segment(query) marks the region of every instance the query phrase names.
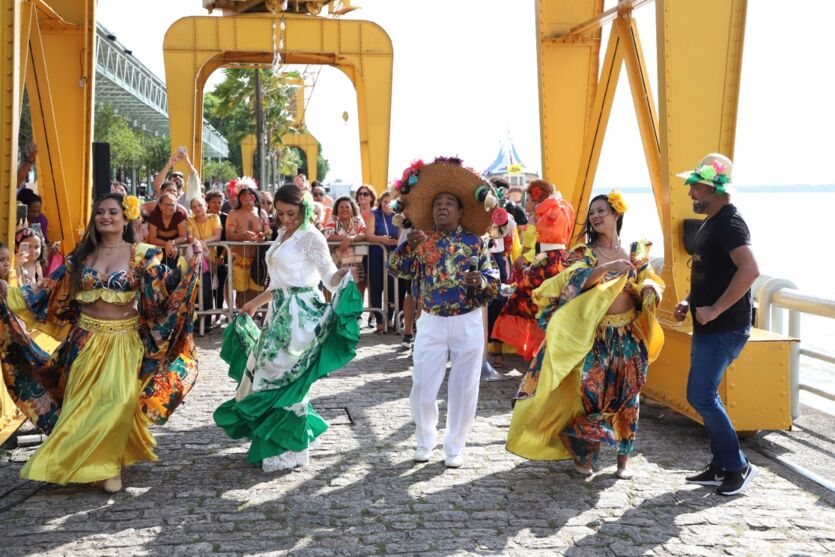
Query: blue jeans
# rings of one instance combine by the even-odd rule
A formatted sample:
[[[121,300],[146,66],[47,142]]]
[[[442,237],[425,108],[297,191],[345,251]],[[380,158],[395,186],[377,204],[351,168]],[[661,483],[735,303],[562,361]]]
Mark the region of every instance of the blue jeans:
[[[713,333],[706,332],[693,334],[691,349],[691,364],[687,388],[687,400],[702,417],[710,439],[710,446],[713,457],[712,464],[730,472],[742,470],[746,465],[746,459],[740,448],[738,438],[718,393],[718,387],[727,368],[739,354],[749,337],[749,328],[734,331]]]

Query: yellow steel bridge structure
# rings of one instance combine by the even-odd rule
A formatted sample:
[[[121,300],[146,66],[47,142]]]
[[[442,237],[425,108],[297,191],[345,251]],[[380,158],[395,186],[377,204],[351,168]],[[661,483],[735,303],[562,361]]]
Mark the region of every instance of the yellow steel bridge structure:
[[[668,287],[660,313],[668,340],[660,358],[653,364],[645,393],[696,419],[684,396],[689,362],[690,326],[672,321],[672,306],[689,291],[688,255],[684,246],[684,221],[697,218],[676,172],[690,168],[707,152],[722,152],[733,159],[747,0],[622,0],[606,11],[603,0],[536,0],[536,9],[543,176],[557,184],[575,207],[584,207],[590,197],[615,90],[624,68],[630,89],[665,243],[663,277]],[[354,8],[349,0],[294,1],[289,2],[241,0],[204,1],[204,8],[223,10],[223,17],[187,17],[175,22],[165,35],[164,48],[172,145],[187,145],[198,165],[202,159],[203,88],[209,75],[217,68],[237,63],[270,65],[278,53],[283,63],[331,65],[345,73],[356,87],[363,182],[382,190],[387,183],[393,51],[386,31],[373,22],[338,18]],[[2,29],[0,131],[0,226],[6,239],[13,237],[18,123],[24,85],[30,97],[35,140],[41,148],[38,165],[40,189],[57,203],[46,210],[69,250],[90,214],[96,0],[0,0]],[[790,339],[756,329],[742,354],[727,373],[721,391],[737,430],[790,429],[789,357],[796,347]],[[654,6],[657,30],[658,94],[652,93],[633,12],[645,5]],[[3,421],[13,421],[14,409],[4,392],[0,407]],[[700,27],[695,41],[691,25],[709,12],[712,25]],[[603,26],[610,26],[607,45],[602,45]],[[697,67],[700,80],[691,79]]]

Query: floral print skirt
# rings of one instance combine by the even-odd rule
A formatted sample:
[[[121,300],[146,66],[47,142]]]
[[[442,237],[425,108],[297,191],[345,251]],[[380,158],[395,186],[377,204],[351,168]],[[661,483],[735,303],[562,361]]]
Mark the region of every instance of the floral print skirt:
[[[595,464],[601,443],[617,447],[617,454],[627,456],[633,451],[639,412],[639,394],[646,381],[648,365],[647,349],[634,324],[637,314],[635,310],[625,313],[605,316],[599,325],[592,348],[582,365],[581,394],[584,414],[574,419],[560,434],[560,440],[582,466]]]
[[[309,401],[309,389],[314,382],[352,359],[359,334],[357,319],[362,309],[362,300],[353,282],[348,281],[342,286],[329,304],[318,289],[297,287],[275,289],[263,330],[248,357],[247,364],[234,399],[225,402],[214,413],[215,422],[234,438],[246,437],[252,441],[247,460],[254,464],[261,463],[266,472],[307,464],[309,445],[329,427],[315,411]]]

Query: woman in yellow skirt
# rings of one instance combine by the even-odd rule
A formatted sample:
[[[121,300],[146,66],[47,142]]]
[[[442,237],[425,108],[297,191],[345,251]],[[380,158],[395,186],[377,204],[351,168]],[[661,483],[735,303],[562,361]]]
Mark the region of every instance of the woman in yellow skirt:
[[[655,319],[655,311],[663,290],[663,283],[649,265],[648,242],[634,242],[628,254],[621,245],[619,234],[627,207],[618,191],[592,198],[585,227],[586,244],[575,247],[568,258],[567,269],[547,280],[533,292],[533,300],[540,307],[539,322],[547,324],[546,335],[517,392],[507,445],[509,451],[532,460],[557,460],[573,458],[576,471],[583,476],[592,474],[601,445],[617,446],[617,476],[625,479],[628,459],[633,449],[638,420],[639,394],[645,382],[649,363],[657,356],[663,343],[663,332]]]
[[[162,251],[154,246],[134,243],[132,221],[140,215],[136,197],[109,194],[95,201],[92,218],[81,240],[65,262],[38,286],[12,288],[0,280],[0,357],[4,381],[14,402],[48,438],[20,471],[23,478],[59,484],[103,481],[107,492],[121,491],[121,468],[142,460],[157,461],[149,425],[164,423],[196,381],[197,367],[192,335],[194,302],[197,294],[200,244],[193,245],[196,254],[189,265],[181,258],[176,269],[162,265]],[[43,332],[62,342],[50,355],[33,342],[29,330]]]

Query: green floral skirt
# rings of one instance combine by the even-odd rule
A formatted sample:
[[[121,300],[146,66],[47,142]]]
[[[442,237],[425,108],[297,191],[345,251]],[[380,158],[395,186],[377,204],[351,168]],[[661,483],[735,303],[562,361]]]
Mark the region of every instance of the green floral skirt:
[[[236,397],[223,403],[214,413],[215,422],[232,438],[248,438],[252,441],[247,460],[256,465],[267,459],[283,461],[274,468],[284,468],[306,463],[308,447],[312,441],[327,429],[327,424],[313,409],[308,400],[309,390],[314,381],[345,365],[354,357],[359,335],[358,318],[362,311],[362,299],[353,282],[345,279],[329,304],[325,302],[320,291],[312,288],[275,289],[263,330],[253,344],[255,325],[246,314],[240,314],[227,329],[221,355],[230,365],[230,375],[239,381]],[[241,374],[239,360],[246,356],[246,365]]]

